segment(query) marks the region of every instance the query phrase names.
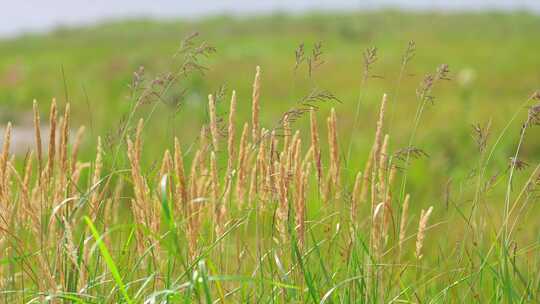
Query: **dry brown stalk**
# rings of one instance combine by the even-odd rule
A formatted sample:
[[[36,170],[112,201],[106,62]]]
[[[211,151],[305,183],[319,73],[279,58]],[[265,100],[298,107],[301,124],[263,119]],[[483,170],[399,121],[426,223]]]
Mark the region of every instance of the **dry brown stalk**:
[[[214,151],[218,151],[219,150],[218,143],[218,139],[219,135],[217,123],[216,102],[214,97],[210,94],[208,97],[209,112],[210,120],[210,132]]]
[[[383,96],[381,104],[379,113],[379,117],[376,125],[375,142],[374,147],[375,145],[375,158],[378,162],[380,156],[380,152],[382,139],[382,132],[385,113],[386,109],[387,99],[387,95],[383,93]]]
[[[360,202],[362,203],[366,203],[367,201],[368,190],[370,182],[371,170],[372,172],[373,156],[374,156],[373,149],[371,149],[366,163],[365,165],[360,195]]]
[[[406,229],[408,218],[408,212],[409,206],[410,196],[408,193],[403,201],[401,219],[400,223],[399,242],[399,247],[400,253],[403,252],[402,249],[406,236]]]
[[[56,202],[60,200],[62,196],[62,192],[65,191],[68,180],[64,177],[69,177],[69,173],[68,171],[70,168],[68,164],[68,151],[69,129],[70,109],[70,105],[68,102],[64,111],[64,115],[61,120],[60,127],[60,135],[59,158],[58,186],[56,189],[55,198]]]
[[[260,133],[260,124],[259,120],[260,110],[260,73],[261,69],[258,65],[256,68],[256,73],[253,85],[252,100],[252,139],[253,143],[258,143],[260,136],[259,131]]]
[[[207,126],[203,125],[200,130],[199,137],[199,148],[201,152],[202,155],[205,155],[207,150],[209,146],[208,141],[208,130]],[[199,165],[202,169],[204,166],[204,157],[201,157],[199,161]]]
[[[113,204],[111,204],[111,217],[110,217],[112,222],[117,222],[119,217],[123,216],[123,211],[119,211],[122,205],[118,203],[124,200],[123,196],[124,186],[124,179],[120,178],[119,178],[114,188],[112,199]]]
[[[228,211],[227,210],[226,208],[230,205],[231,198],[231,194],[233,182],[233,170],[230,175],[227,176],[227,179],[225,183],[225,188],[223,194],[223,200],[220,204],[220,211],[224,216],[224,212]]]
[[[33,102],[33,117],[35,136],[35,141],[37,157],[38,165],[38,172],[37,176],[39,181],[41,180],[41,173],[43,169],[42,164],[42,148],[41,133],[40,116],[38,107],[37,102],[35,99]]]
[[[72,170],[71,178],[70,193],[74,193],[78,192],[78,188],[77,188],[80,177],[82,170],[90,167],[90,163],[83,163],[77,162],[74,170]]]
[[[257,181],[258,181],[257,177],[258,167],[256,162],[255,162],[252,168],[250,176],[250,181],[248,195],[248,199],[247,203],[251,206],[256,206],[255,200],[256,202],[257,188]]]
[[[264,135],[268,132],[263,128],[262,133],[262,139],[260,142],[256,159],[256,164],[258,172],[258,176],[260,176],[260,179],[258,181],[261,185],[258,190],[263,198],[264,199],[266,194],[266,190],[264,185],[267,173],[266,171],[267,169],[266,145],[268,137]]]
[[[141,158],[142,137],[142,134],[144,126],[144,121],[141,117],[141,119],[139,119],[136,130],[135,140],[134,144],[135,148],[135,155],[138,160],[142,159]]]
[[[85,127],[81,125],[77,131],[72,149],[71,158],[71,172],[75,171],[79,152],[83,137],[85,131]]]
[[[227,178],[231,178],[233,168],[234,158],[235,150],[234,152],[235,130],[235,126],[236,104],[237,100],[236,95],[236,91],[233,90],[231,98],[229,114],[228,121],[228,126],[227,130],[228,138],[227,142],[228,148],[228,155],[227,174]]]
[[[30,221],[37,216],[36,210],[32,207],[33,192],[34,190],[30,188],[30,178],[32,174],[31,170],[32,168],[32,152],[30,152],[30,155],[27,159],[25,166],[24,173],[24,177],[21,176],[12,163],[8,163],[8,168],[12,173],[17,181],[20,187],[20,192],[22,203],[20,207],[18,206],[15,208],[21,208],[12,217],[19,217],[18,221],[19,225],[25,226],[29,226]],[[0,207],[0,213],[3,214],[2,211],[2,207]]]
[[[371,242],[374,254],[374,255],[378,261],[380,254],[382,234],[381,226],[382,224],[382,215],[384,211],[384,201],[375,206],[373,214],[372,223],[373,227],[372,228],[372,237],[371,235],[372,240]]]
[[[74,240],[71,225],[64,215],[62,218],[62,220],[64,224],[64,233],[65,245],[66,249],[65,252],[66,252],[69,259],[72,264],[71,266],[75,267],[79,273],[82,271],[78,261],[78,250]]]
[[[41,189],[38,181],[31,191],[31,198],[30,203],[25,210],[28,216],[32,220],[28,224],[33,233],[40,234],[41,222],[39,216],[37,202],[40,202]]]
[[[271,162],[270,166],[272,166],[275,160],[275,157],[279,154],[278,149],[278,142],[277,135],[275,130],[273,130],[270,135],[270,157],[269,161]]]
[[[201,203],[199,200],[200,198],[199,193],[200,185],[204,184],[203,176],[199,181],[197,173],[197,168],[202,154],[201,150],[197,150],[191,166],[190,181],[190,194],[189,201],[187,205],[187,211],[186,216],[188,220],[188,224],[187,228],[188,232],[189,248],[189,255],[192,260],[196,256],[197,248],[197,243],[199,223],[199,207]]]
[[[68,145],[70,129],[69,127],[70,123],[70,105],[71,104],[67,103],[64,112],[64,114],[61,125],[60,144],[60,164],[61,175],[60,180],[64,174],[68,174],[67,170],[69,169],[68,164]]]
[[[224,219],[225,211],[225,207],[223,203],[219,197],[219,187],[218,172],[215,153],[212,151],[211,158],[211,163],[210,167],[211,175],[211,200],[213,207],[214,212],[215,228],[216,236],[219,237],[223,233]]]
[[[281,163],[276,161],[274,167],[275,172],[279,172],[276,180],[277,184],[276,187],[278,191],[279,199],[278,207],[276,211],[277,223],[276,227],[278,231],[280,238],[283,243],[287,240],[286,230],[288,214],[288,210],[287,183],[287,174],[285,162],[282,157]]]
[[[225,225],[225,221],[227,213],[227,206],[223,201],[219,201],[217,206],[216,207],[216,236],[218,237],[222,235],[223,233],[223,228]]]
[[[100,186],[101,172],[103,168],[103,148],[101,140],[101,137],[98,136],[96,152],[96,160],[94,166],[94,171],[92,175],[91,183],[90,188],[90,197],[89,201],[90,205],[90,214],[92,221],[96,221],[98,216],[100,196]],[[90,253],[87,246],[84,247],[83,258],[84,262],[88,261]],[[83,271],[81,274],[81,283],[86,282],[87,278],[87,274],[85,266],[83,267]],[[133,212],[137,220],[141,220],[142,216],[137,216],[139,210],[136,206]],[[79,179],[81,166],[73,173],[76,174],[74,177],[77,181]],[[135,170],[136,170],[133,166],[137,166],[132,162],[132,174],[134,174]],[[138,232],[139,239],[142,244],[142,234]],[[131,145],[131,141],[128,141],[128,147],[132,146]],[[142,250],[141,246],[138,243],[139,250]],[[129,154],[129,147],[128,152]]]
[[[357,222],[358,206],[360,198],[362,182],[362,172],[358,172],[356,176],[352,194],[351,199],[351,226],[356,228]]]
[[[212,150],[210,160],[211,186],[211,199],[215,207],[219,199],[219,188],[218,171],[217,167],[216,156],[214,152]]]
[[[330,151],[330,172],[332,180],[333,186],[337,189],[339,185],[339,180],[340,170],[338,145],[337,138],[337,120],[336,113],[334,108],[332,108],[331,113],[327,120],[328,128],[328,140]]]
[[[173,164],[172,157],[170,151],[166,148],[162,161],[159,176],[160,182],[166,175],[167,179],[167,185],[168,189],[165,191],[170,191],[170,193],[173,193],[173,188],[174,186],[172,182],[172,177],[171,179],[170,175],[173,170]],[[161,193],[163,195],[168,193]],[[161,188],[160,186],[160,190],[161,192]]]
[[[300,250],[303,250],[305,241],[305,228],[306,198],[308,182],[308,178],[310,173],[311,168],[309,163],[306,163],[305,168],[301,172],[300,182],[298,186],[297,193],[296,209],[295,213],[296,231]]]
[[[302,166],[306,167],[307,163],[313,160],[313,148],[310,144],[310,146],[302,161]]]
[[[390,163],[390,167],[388,181],[388,186],[386,189],[386,197],[390,196],[390,199],[392,196],[392,187],[394,184],[398,169],[396,165],[391,165]]]
[[[273,195],[271,194],[277,193],[277,189],[275,187],[276,182],[275,179],[275,169],[274,164],[276,160],[275,155],[277,152],[277,148],[278,142],[277,144],[276,133],[274,129],[270,135],[269,144],[270,148],[268,158],[266,161],[266,168],[265,170],[266,174],[264,182],[265,182],[266,192],[268,195],[267,200]]]
[[[29,191],[30,187],[30,182],[32,174],[32,168],[34,152],[32,151],[30,151],[27,158],[24,171],[23,185],[26,190]]]
[[[23,203],[25,206],[29,204],[30,197],[30,193],[29,190],[26,185],[23,178],[16,169],[11,162],[8,162],[7,166],[7,170],[13,174],[19,185],[20,189],[20,193],[23,198]],[[23,220],[23,216],[22,218],[23,213],[19,212],[15,213],[14,217],[18,217],[17,219],[20,223],[24,223]],[[14,205],[13,208],[17,208]],[[0,214],[4,214],[2,213],[0,212]]]
[[[224,186],[223,200],[217,208],[216,212],[220,213],[225,211],[225,205],[228,205],[230,201],[232,185],[233,185],[234,166],[235,152],[234,146],[235,138],[235,126],[236,104],[237,100],[236,95],[236,91],[233,89],[230,104],[227,131],[227,168],[225,178],[226,178]]]
[[[95,220],[98,213],[99,205],[100,184],[102,168],[103,168],[103,150],[101,137],[98,136],[97,149],[96,158],[94,168],[94,172],[92,178],[92,182],[90,198],[90,203],[91,209],[92,219]]]
[[[292,173],[294,169],[296,157],[295,153],[297,148],[299,137],[299,131],[296,131],[292,139],[291,144],[289,147],[288,151],[286,153],[286,169],[288,173]]]
[[[379,118],[378,118],[373,149],[373,161],[372,165],[373,167],[371,176],[372,176],[371,184],[372,184],[371,190],[372,190],[371,196],[372,198],[372,210],[376,203],[378,195],[377,179],[378,167],[380,158],[380,154],[382,143],[382,133],[384,117],[386,106],[387,100],[387,96],[388,95],[384,94],[382,100],[379,113]]]
[[[387,172],[387,167],[388,159],[387,155],[388,147],[389,136],[390,135],[386,134],[383,141],[380,152],[379,156],[378,175],[378,193],[379,195],[378,200],[385,200],[384,196],[386,193],[387,185],[387,181],[386,179],[388,175]]]
[[[128,138],[127,142],[128,146],[128,157],[130,162],[132,179],[133,183],[135,199],[132,200],[132,211],[138,224],[148,224],[147,208],[145,208],[147,200],[146,195],[148,191],[143,177],[140,170],[140,160],[137,155],[140,155],[140,146],[139,148]],[[137,246],[139,252],[143,252],[145,249],[144,235],[140,229],[137,229],[137,236],[138,239]],[[140,144],[140,139],[134,142]]]
[[[172,169],[172,158],[169,150],[167,149],[166,149],[163,156],[159,173],[159,177],[160,181],[165,175],[171,174],[170,173]]]
[[[419,223],[416,244],[416,250],[415,255],[417,260],[419,260],[423,258],[422,250],[424,243],[427,225],[427,223],[432,212],[433,208],[432,206],[426,211],[422,209],[420,218]]]
[[[245,188],[245,183],[247,172],[246,173],[247,168],[248,150],[249,150],[248,143],[248,125],[249,124],[245,123],[243,129],[241,137],[238,157],[237,172],[237,177],[236,192],[239,205],[242,204],[244,200]]]
[[[282,125],[283,131],[283,149],[282,151],[286,154],[289,149],[289,148],[291,137],[291,129],[290,125],[289,116],[286,114],[283,118],[283,123],[282,121],[283,127]]]
[[[248,149],[248,156],[245,163],[246,163],[246,167],[244,171],[245,175],[245,180],[244,184],[246,188],[244,191],[248,196],[248,197],[246,201],[247,202],[249,203],[253,201],[249,198],[249,191],[251,190],[250,185],[251,187],[251,179],[250,179],[252,172],[253,168],[257,167],[257,162],[258,150],[256,149],[250,149],[252,148]],[[256,174],[260,173],[259,172],[259,168],[256,168]],[[257,187],[253,190],[255,190],[255,195],[257,192]]]
[[[6,198],[10,198],[12,194],[12,183],[11,179],[13,171],[11,170],[7,170],[7,168],[6,168],[5,177],[4,175],[5,180],[5,184],[4,186]],[[12,155],[9,159],[6,165],[6,167],[7,167],[12,166],[15,162],[15,155]]]
[[[393,217],[392,198],[392,191],[391,191],[395,178],[397,170],[396,166],[392,165],[390,171],[387,183],[385,187],[385,193],[383,196],[385,204],[384,223],[383,231],[386,242],[388,239],[388,232],[391,226],[393,221]]]
[[[208,208],[204,208],[211,199],[210,193],[212,180],[210,175],[207,172],[204,176],[200,176],[197,182],[197,195],[195,200],[193,200],[194,205],[192,209],[196,212],[193,213],[197,216],[197,231],[199,231],[200,224],[204,218],[207,218],[208,214]]]
[[[319,188],[322,188],[322,184],[321,184],[323,173],[322,169],[321,152],[316,116],[316,112],[314,108],[311,108],[310,115],[310,122],[311,140],[311,144],[313,151],[313,157],[315,165],[317,171],[318,183]]]
[[[324,203],[328,203],[329,202],[331,197],[330,198],[333,189],[332,186],[332,176],[329,171],[328,174],[327,174],[323,185],[323,189],[321,194],[322,200]]]
[[[175,192],[177,200],[177,207],[181,208],[183,212],[183,216],[187,216],[186,206],[188,202],[188,197],[187,186],[184,167],[183,156],[180,144],[178,138],[175,138],[175,145],[174,158],[176,175],[177,179],[176,188]]]
[[[296,187],[300,187],[300,186],[302,182],[302,172],[301,151],[301,139],[302,138],[298,137],[294,146],[293,158],[293,164],[291,170],[294,174],[295,178],[295,183]]]
[[[4,139],[3,144],[2,153],[0,157],[0,198],[6,199],[7,197],[8,186],[7,167],[9,159],[10,148],[12,128],[11,122],[8,122],[4,134]]]
[[[57,118],[57,114],[56,99],[53,99],[51,105],[49,123],[50,121],[50,127],[49,142],[48,151],[47,174],[46,172],[47,183],[49,182],[53,173],[54,169],[54,163],[56,148],[56,138]]]

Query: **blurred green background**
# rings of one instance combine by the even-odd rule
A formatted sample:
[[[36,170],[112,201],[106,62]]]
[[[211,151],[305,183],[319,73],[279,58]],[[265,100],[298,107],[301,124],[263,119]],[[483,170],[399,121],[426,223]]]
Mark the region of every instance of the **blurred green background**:
[[[504,172],[518,139],[520,126],[526,117],[525,101],[540,85],[540,17],[523,13],[406,13],[395,11],[366,13],[290,16],[277,14],[264,17],[216,17],[190,22],[136,20],[105,24],[88,28],[58,29],[45,35],[28,35],[0,41],[0,123],[12,121],[18,129],[30,124],[32,100],[38,99],[44,120],[51,98],[56,97],[61,106],[68,100],[72,106],[74,128],[80,125],[88,127],[83,158],[90,160],[95,151],[95,138],[99,135],[105,138],[114,134],[134,103],[129,86],[135,71],[144,65],[147,80],[177,68],[179,57],[173,57],[184,36],[198,31],[197,45],[204,42],[216,48],[216,52],[200,62],[208,68],[204,73],[193,73],[171,88],[164,101],[143,104],[134,116],[147,118],[145,133],[145,165],[151,167],[166,147],[170,149],[174,133],[187,145],[196,139],[201,125],[207,121],[207,94],[220,91],[225,92],[219,104],[220,115],[226,115],[231,90],[237,90],[241,121],[250,119],[251,88],[256,65],[262,68],[262,125],[268,128],[274,127],[284,113],[315,88],[332,92],[341,101],[321,104],[319,118],[321,130],[328,110],[335,106],[339,119],[340,144],[344,159],[351,139],[354,152],[345,172],[352,173],[363,167],[372,142],[378,108],[383,93],[388,93],[390,100],[389,114],[385,131],[391,135],[391,151],[407,147],[417,106],[416,91],[427,73],[434,73],[440,64],[449,64],[450,80],[437,83],[432,94],[435,98],[425,109],[414,145],[426,151],[430,157],[414,161],[411,170],[410,185],[423,199],[442,201],[449,180],[467,187],[480,158],[472,134],[472,124],[486,125],[491,119],[491,145],[516,112],[520,112],[495,151],[489,174]],[[323,64],[309,76],[305,64],[295,71],[295,49],[303,42],[308,56],[316,42],[322,42]],[[533,165],[540,161],[540,133],[537,128],[529,130],[520,158]],[[371,77],[361,86],[364,71],[363,54],[368,47],[377,47],[377,61],[371,65]],[[415,55],[400,74],[403,55],[410,40],[416,43]],[[360,117],[356,129],[351,128],[359,101]],[[295,122],[295,127],[304,128],[310,121],[304,117]],[[170,100],[183,95],[179,107],[170,106]]]

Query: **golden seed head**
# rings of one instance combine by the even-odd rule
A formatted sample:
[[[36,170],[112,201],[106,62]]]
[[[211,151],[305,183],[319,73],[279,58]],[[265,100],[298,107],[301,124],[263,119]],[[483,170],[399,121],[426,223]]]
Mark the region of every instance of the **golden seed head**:
[[[252,137],[253,143],[257,143],[259,141],[260,133],[259,135],[260,129],[259,117],[260,109],[260,68],[258,65],[256,68],[256,73],[253,85],[252,102]]]

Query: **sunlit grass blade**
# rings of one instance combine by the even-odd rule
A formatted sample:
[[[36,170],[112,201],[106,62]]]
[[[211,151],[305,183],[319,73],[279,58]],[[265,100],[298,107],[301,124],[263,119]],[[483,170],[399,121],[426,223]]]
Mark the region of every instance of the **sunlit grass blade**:
[[[85,216],[84,219],[91,232],[110,271],[121,293],[125,300],[129,304],[133,303],[129,296],[125,286],[122,280],[122,278],[114,261],[102,239],[99,233],[95,227],[91,219],[87,216]]]

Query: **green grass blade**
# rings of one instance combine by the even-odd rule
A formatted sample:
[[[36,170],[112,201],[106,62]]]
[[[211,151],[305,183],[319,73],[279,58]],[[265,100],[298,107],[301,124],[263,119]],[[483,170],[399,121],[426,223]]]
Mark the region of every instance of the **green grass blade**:
[[[98,232],[91,219],[87,216],[85,216],[84,219],[92,234],[95,239],[99,249],[118,287],[123,296],[127,303],[131,304],[133,303],[128,294],[125,285],[122,280],[121,276],[116,265],[113,260],[106,246],[100,236]]]

